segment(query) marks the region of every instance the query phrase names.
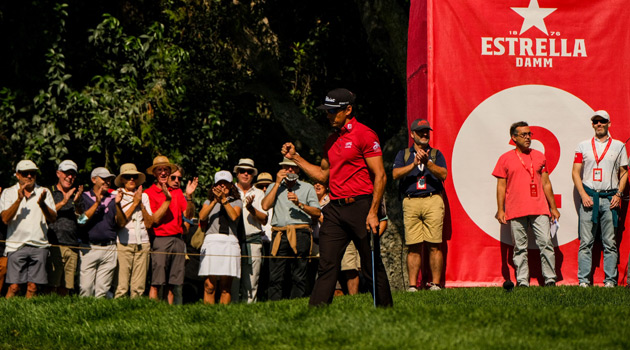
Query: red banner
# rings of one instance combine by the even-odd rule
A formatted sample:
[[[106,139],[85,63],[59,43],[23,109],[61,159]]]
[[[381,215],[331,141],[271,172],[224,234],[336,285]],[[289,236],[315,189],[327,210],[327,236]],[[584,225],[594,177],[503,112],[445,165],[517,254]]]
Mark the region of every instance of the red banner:
[[[509,227],[498,223],[494,216],[496,212],[496,180],[491,174],[499,156],[510,149],[509,126],[516,121],[527,120],[533,133],[532,147],[544,152],[561,216],[559,231],[553,239],[556,246],[556,268],[560,284],[577,284],[578,220],[579,197],[574,189],[571,175],[574,153],[578,143],[594,136],[590,118],[595,110],[606,109],[611,117],[610,134],[624,143],[630,135],[630,30],[625,21],[630,17],[630,8],[626,0],[593,1],[589,0],[427,0],[428,118],[433,127],[432,144],[444,153],[448,163],[449,177],[446,182],[448,209],[445,221],[445,238],[447,246],[446,286],[473,286],[496,285],[513,276],[512,245]],[[419,73],[418,59],[410,59],[408,116],[410,120],[423,116],[420,80],[410,75]],[[628,202],[624,201],[617,236],[620,248],[619,284],[625,284],[630,239],[623,237],[628,223],[626,212]],[[414,19],[414,8],[422,10],[424,0],[412,1],[412,17],[410,23],[409,53],[421,53],[422,40],[412,36],[411,32],[422,33],[422,17]],[[530,239],[529,263],[532,283],[541,282],[540,259],[534,241]],[[603,279],[603,256],[600,244],[593,253],[595,284],[601,284]]]

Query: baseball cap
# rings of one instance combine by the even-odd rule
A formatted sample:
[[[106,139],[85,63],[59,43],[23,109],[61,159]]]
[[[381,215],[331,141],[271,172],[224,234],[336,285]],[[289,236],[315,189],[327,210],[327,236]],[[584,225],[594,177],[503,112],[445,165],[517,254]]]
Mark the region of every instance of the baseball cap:
[[[608,121],[610,121],[610,117],[607,111],[603,110],[599,110],[594,113],[594,114],[591,118],[592,121],[594,118],[599,116],[600,117],[607,120]]]
[[[432,130],[429,123],[426,119],[417,119],[412,122],[411,127],[410,129],[413,131],[420,131],[426,129]]]
[[[78,172],[78,167],[76,163],[71,160],[65,160],[61,162],[58,167],[58,171],[64,171],[73,170],[76,172]]]
[[[94,169],[93,169],[91,173],[91,178],[99,177],[103,179],[108,179],[115,178],[115,175],[110,173],[106,168],[102,167],[98,167]]]
[[[356,98],[356,95],[350,91],[344,88],[338,88],[328,92],[323,104],[317,107],[317,109],[324,110],[332,109],[336,108],[345,107],[354,103]]]
[[[31,170],[39,170],[39,169],[33,161],[29,160],[22,160],[17,164],[16,168],[16,172]]]
[[[215,172],[214,179],[214,183],[216,184],[221,181],[233,182],[233,178],[230,172],[226,171],[227,170],[223,170],[216,173]]]

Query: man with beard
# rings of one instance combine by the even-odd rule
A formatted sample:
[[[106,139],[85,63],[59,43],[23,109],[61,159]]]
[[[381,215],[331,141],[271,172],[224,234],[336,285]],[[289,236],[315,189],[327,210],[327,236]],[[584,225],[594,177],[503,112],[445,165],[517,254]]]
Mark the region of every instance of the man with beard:
[[[531,227],[535,237],[536,243],[540,251],[541,265],[545,286],[555,286],[556,281],[554,248],[551,240],[550,229],[550,221],[557,221],[560,216],[556,206],[552,187],[546,167],[546,159],[542,153],[530,148],[532,135],[527,122],[522,121],[513,124],[510,128],[511,139],[515,143],[516,148],[505,153],[500,157],[492,173],[497,179],[497,204],[498,208],[495,218],[502,224],[510,223],[511,231],[514,244],[513,260],[516,272],[517,285],[523,287],[529,287],[529,269],[527,255],[528,241],[527,228]]]
[[[413,147],[399,151],[393,165],[393,179],[400,179],[400,191],[403,198],[403,206],[405,233],[405,239],[408,250],[407,263],[409,279],[408,292],[417,291],[417,279],[421,266],[423,251],[428,247],[429,255],[429,263],[433,281],[427,283],[427,287],[431,290],[441,290],[440,285],[443,267],[442,238],[443,221],[445,210],[442,192],[444,188],[442,183],[447,177],[446,161],[442,153],[438,150],[429,146],[431,126],[426,119],[416,119],[411,126],[411,136],[414,141]]]
[[[160,286],[167,286],[167,301],[172,305],[175,300],[174,288],[183,284],[185,273],[185,243],[182,238],[183,230],[183,216],[190,220],[193,216],[195,208],[193,201],[193,195],[199,179],[195,178],[187,183],[185,197],[181,189],[169,188],[168,183],[171,174],[179,170],[164,156],[156,156],[153,161],[153,165],[147,169],[147,174],[155,176],[156,182],[144,192],[149,196],[151,209],[153,213],[153,232],[155,237],[152,243],[151,265],[152,269],[151,287],[148,296],[153,299],[158,299],[158,290]]]
[[[39,285],[47,284],[46,263],[49,243],[47,238],[48,224],[56,220],[56,214],[54,202],[49,190],[36,184],[36,179],[39,168],[31,160],[21,160],[16,167],[16,177],[18,181],[15,185],[4,190],[0,197],[0,213],[2,220],[7,226],[6,250],[7,258],[7,267],[6,282],[10,285],[6,295],[7,299],[13,297],[19,292],[21,284],[27,284],[26,299],[35,296]]]
[[[581,203],[579,213],[579,233],[580,245],[578,255],[578,274],[579,286],[588,287],[591,283],[592,257],[592,250],[598,228],[601,228],[601,240],[603,245],[604,265],[604,287],[616,287],[618,273],[617,269],[618,251],[615,239],[615,229],[618,225],[618,213],[627,179],[627,171],[628,159],[624,143],[609,136],[610,117],[606,111],[600,110],[591,117],[592,125],[596,136],[580,143],[576,149],[572,173],[573,182],[581,198]]]

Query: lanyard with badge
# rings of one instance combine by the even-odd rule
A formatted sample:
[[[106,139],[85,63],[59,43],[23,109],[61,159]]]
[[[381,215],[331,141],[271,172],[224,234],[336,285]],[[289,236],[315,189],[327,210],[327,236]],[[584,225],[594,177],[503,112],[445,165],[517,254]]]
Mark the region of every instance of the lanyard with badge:
[[[417,176],[416,189],[419,190],[425,190],[427,189],[427,185],[426,180],[424,173],[424,169],[425,165],[421,163],[417,165],[417,167],[420,172],[421,173]]]
[[[530,188],[530,196],[532,197],[536,197],[538,196],[537,191],[537,187],[534,181],[534,174],[533,159],[530,152],[530,158],[531,162],[530,169],[529,171],[526,166],[525,163],[519,154],[519,153],[515,148],[515,152],[520,161],[523,166],[524,169],[530,174],[531,182],[529,186]]]
[[[612,138],[609,137],[607,143],[607,144],[601,156],[601,157],[598,158],[598,156],[595,143],[595,138],[593,138],[591,142],[594,156],[596,162],[596,166],[593,170],[593,181],[596,182],[602,182],[603,176],[603,172],[602,168],[599,167],[599,162],[604,159],[604,157],[606,154],[612,142]]]

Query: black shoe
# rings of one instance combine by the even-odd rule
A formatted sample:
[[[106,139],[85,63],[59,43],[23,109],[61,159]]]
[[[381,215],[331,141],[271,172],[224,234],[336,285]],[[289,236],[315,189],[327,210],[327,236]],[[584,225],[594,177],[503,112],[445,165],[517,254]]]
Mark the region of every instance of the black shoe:
[[[545,287],[555,287],[556,285],[556,283],[554,282],[547,282],[546,284],[545,282]]]
[[[519,283],[518,282],[517,287],[523,287],[527,288],[530,286],[522,283]]]

